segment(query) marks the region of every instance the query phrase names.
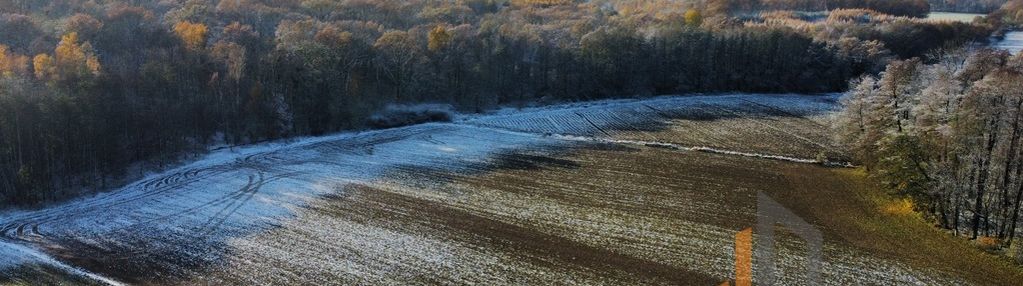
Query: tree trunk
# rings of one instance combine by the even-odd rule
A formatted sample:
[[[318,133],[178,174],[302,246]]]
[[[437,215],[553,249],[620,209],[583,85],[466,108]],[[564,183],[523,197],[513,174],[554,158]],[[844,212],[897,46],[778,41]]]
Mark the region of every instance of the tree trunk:
[[[939,202],[938,208],[941,228],[946,229],[950,228],[949,227],[948,218],[946,207],[947,198],[942,198],[938,200]]]
[[[1010,179],[1010,174],[1013,169],[1018,169],[1017,155],[1018,155],[1017,149],[1021,134],[1020,126],[1021,116],[1023,116],[1023,98],[1016,103],[1016,112],[1012,125],[1009,149],[1006,154],[1005,163],[1003,167],[1003,174],[1002,179],[1000,182],[1000,187],[1003,198],[1001,202],[1002,205],[1003,221],[998,234],[999,238],[1004,238],[1005,226],[1005,220],[1009,206],[1008,189],[1011,188]],[[1019,180],[1019,176],[1017,173],[1016,180]]]
[[[964,202],[960,201],[961,196],[957,195],[956,197],[955,195],[955,211],[952,211],[952,216],[956,217],[955,218],[955,221],[952,228],[954,229],[955,236],[959,236],[959,225],[960,211],[960,207],[963,203]]]
[[[977,176],[977,167],[975,162],[971,167],[969,174],[968,180],[964,182],[967,184],[965,185],[964,189],[971,187],[974,181]],[[956,207],[957,207],[957,214],[959,211],[960,205],[964,202],[960,202]],[[972,229],[970,230],[975,232],[975,229],[976,225],[971,224]],[[969,203],[968,199],[970,198],[966,197],[967,201],[965,203]],[[972,161],[976,162],[976,159]]]
[[[980,226],[981,213],[983,212],[983,200],[987,175],[983,162],[981,162],[981,167],[979,168],[976,182],[976,195],[973,210],[973,214],[971,222],[972,226],[972,232],[971,239],[977,239]]]
[[[903,132],[902,121],[901,115],[899,111],[898,98],[898,92],[893,86],[892,94],[892,98],[895,118],[897,126],[897,130],[900,134]]]
[[[981,160],[977,176],[977,182],[976,186],[977,190],[977,195],[974,206],[973,227],[972,239],[976,239],[978,235],[978,231],[980,220],[980,215],[983,210],[983,199],[986,189],[987,180],[990,172],[989,166],[993,150],[997,141],[998,133],[998,127],[997,120],[998,116],[992,116],[988,123],[989,129],[987,138],[988,138],[984,151],[985,151],[985,156],[980,159]]]
[[[1013,211],[1012,210],[1011,223],[1009,224],[1008,237],[1008,243],[1010,246],[1015,235],[1021,200],[1021,197],[1023,197],[1023,181],[1020,180],[1020,176],[1023,175],[1022,168],[1017,168],[1016,172],[1017,184],[1017,189]]]

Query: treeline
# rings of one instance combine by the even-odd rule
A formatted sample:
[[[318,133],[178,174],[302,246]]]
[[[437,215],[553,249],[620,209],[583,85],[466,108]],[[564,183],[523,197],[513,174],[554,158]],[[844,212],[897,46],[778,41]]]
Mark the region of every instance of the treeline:
[[[922,18],[927,16],[931,9],[929,2],[925,0],[838,0],[818,1],[796,0],[708,0],[708,6],[711,11],[719,11],[731,13],[750,13],[767,10],[825,11],[836,9],[867,9],[890,15],[915,17]]]
[[[999,26],[1003,26],[1007,28],[1018,28],[1023,26],[1023,0],[1010,0],[1000,8],[990,13],[986,19],[992,25]]]
[[[804,14],[790,11],[775,11],[761,13],[755,22],[751,21],[748,25],[782,26],[794,28],[814,37],[818,41],[831,43],[842,42],[845,37],[863,41],[877,41],[901,58],[910,58],[923,55],[933,49],[949,44],[961,44],[969,42],[985,42],[997,25],[982,23],[964,23],[956,22],[936,23],[909,17],[889,15],[866,9],[836,9],[829,12],[826,19],[822,20],[811,17],[807,18]]]
[[[113,187],[143,172],[205,150],[213,144],[239,144],[364,127],[371,114],[390,104],[448,103],[464,111],[477,112],[502,105],[541,101],[575,101],[619,96],[724,91],[777,92],[826,92],[844,90],[848,79],[877,70],[893,56],[917,56],[929,48],[986,37],[977,33],[950,34],[934,32],[966,24],[842,22],[824,33],[781,25],[748,25],[712,12],[707,5],[670,1],[594,1],[518,3],[491,0],[211,1],[102,1],[57,0],[0,2],[0,205],[56,200],[83,190]],[[897,37],[903,26],[921,30],[911,40]]]
[[[929,64],[917,59],[894,61],[879,77],[867,76],[859,80],[843,101],[845,107],[835,123],[839,136],[868,170],[894,192],[911,197],[919,210],[941,227],[972,239],[985,238],[986,243],[1007,247],[1016,240],[1023,194],[1023,149],[1023,56],[1013,56],[1004,51],[984,50],[971,54],[961,49],[951,49],[935,54]]]
[[[993,12],[1009,1],[1010,0],[929,0],[930,6],[932,11],[971,13],[978,13],[985,14]]]

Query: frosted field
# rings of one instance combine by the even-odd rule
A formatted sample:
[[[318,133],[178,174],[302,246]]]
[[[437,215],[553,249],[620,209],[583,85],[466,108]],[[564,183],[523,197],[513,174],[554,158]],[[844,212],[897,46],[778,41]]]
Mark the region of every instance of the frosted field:
[[[0,282],[95,284],[544,284],[585,285],[662,284],[719,284],[733,273],[733,237],[737,231],[753,225],[757,190],[783,197],[789,192],[811,193],[823,182],[833,182],[838,192],[851,193],[831,171],[815,164],[819,153],[838,162],[842,157],[827,137],[826,118],[835,108],[836,96],[764,95],[669,97],[567,105],[462,117],[451,123],[434,123],[387,130],[313,138],[216,152],[206,158],[132,184],[120,190],[37,211],[8,211],[0,216]],[[967,282],[940,269],[912,266],[849,242],[841,231],[822,224],[825,235],[825,280],[831,284],[962,284]],[[780,272],[793,273],[802,268],[801,244],[787,235],[780,238]],[[799,275],[786,275],[789,283],[799,282]]]
[[[539,134],[567,135],[571,137],[588,137],[600,141],[609,140],[665,143],[684,147],[789,157],[803,159],[812,159],[821,153],[834,157],[840,157],[827,134],[826,118],[837,102],[837,95],[808,97],[799,95],[771,96],[728,95],[661,98],[641,101],[618,101],[602,102],[571,107],[554,107],[531,110],[529,115],[512,114],[501,116],[488,116],[466,121],[469,125]]]

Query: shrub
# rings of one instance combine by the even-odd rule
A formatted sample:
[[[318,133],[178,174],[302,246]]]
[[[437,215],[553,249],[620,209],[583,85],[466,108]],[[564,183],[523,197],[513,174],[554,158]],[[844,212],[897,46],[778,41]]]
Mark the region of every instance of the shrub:
[[[997,251],[1000,247],[1000,241],[998,238],[986,236],[980,236],[975,240],[975,244],[981,249],[988,252],[993,252]]]
[[[390,105],[380,112],[370,117],[368,121],[368,126],[375,128],[390,128],[410,125],[429,122],[448,122],[452,120],[454,113],[452,105],[442,104],[420,104],[418,105]]]

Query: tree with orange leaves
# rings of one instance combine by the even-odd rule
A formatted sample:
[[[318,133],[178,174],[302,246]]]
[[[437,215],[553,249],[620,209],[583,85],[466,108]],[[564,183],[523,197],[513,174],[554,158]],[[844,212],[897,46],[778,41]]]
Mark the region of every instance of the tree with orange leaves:
[[[184,42],[186,48],[193,51],[201,50],[205,45],[208,29],[206,25],[201,23],[194,23],[186,21],[182,21],[174,25],[173,30],[176,35]]]
[[[448,45],[452,37],[444,26],[439,25],[428,33],[428,50],[432,52],[436,52]]]
[[[33,58],[33,62],[34,74],[36,78],[42,80],[46,80],[51,79],[55,77],[56,69],[54,62],[53,57],[47,54],[38,54]]]
[[[23,75],[27,73],[28,58],[26,56],[15,54],[9,51],[8,47],[4,45],[0,45],[0,77],[8,77],[16,75]]]
[[[34,75],[41,80],[68,80],[72,81],[89,78],[100,74],[101,66],[93,48],[89,42],[79,43],[78,33],[74,32],[63,35],[54,51],[54,55],[40,54],[33,58]]]
[[[77,77],[92,75],[98,75],[100,71],[100,65],[91,44],[87,42],[80,44],[77,32],[72,32],[63,36],[56,48],[54,57],[56,66],[64,77],[72,76]]]

